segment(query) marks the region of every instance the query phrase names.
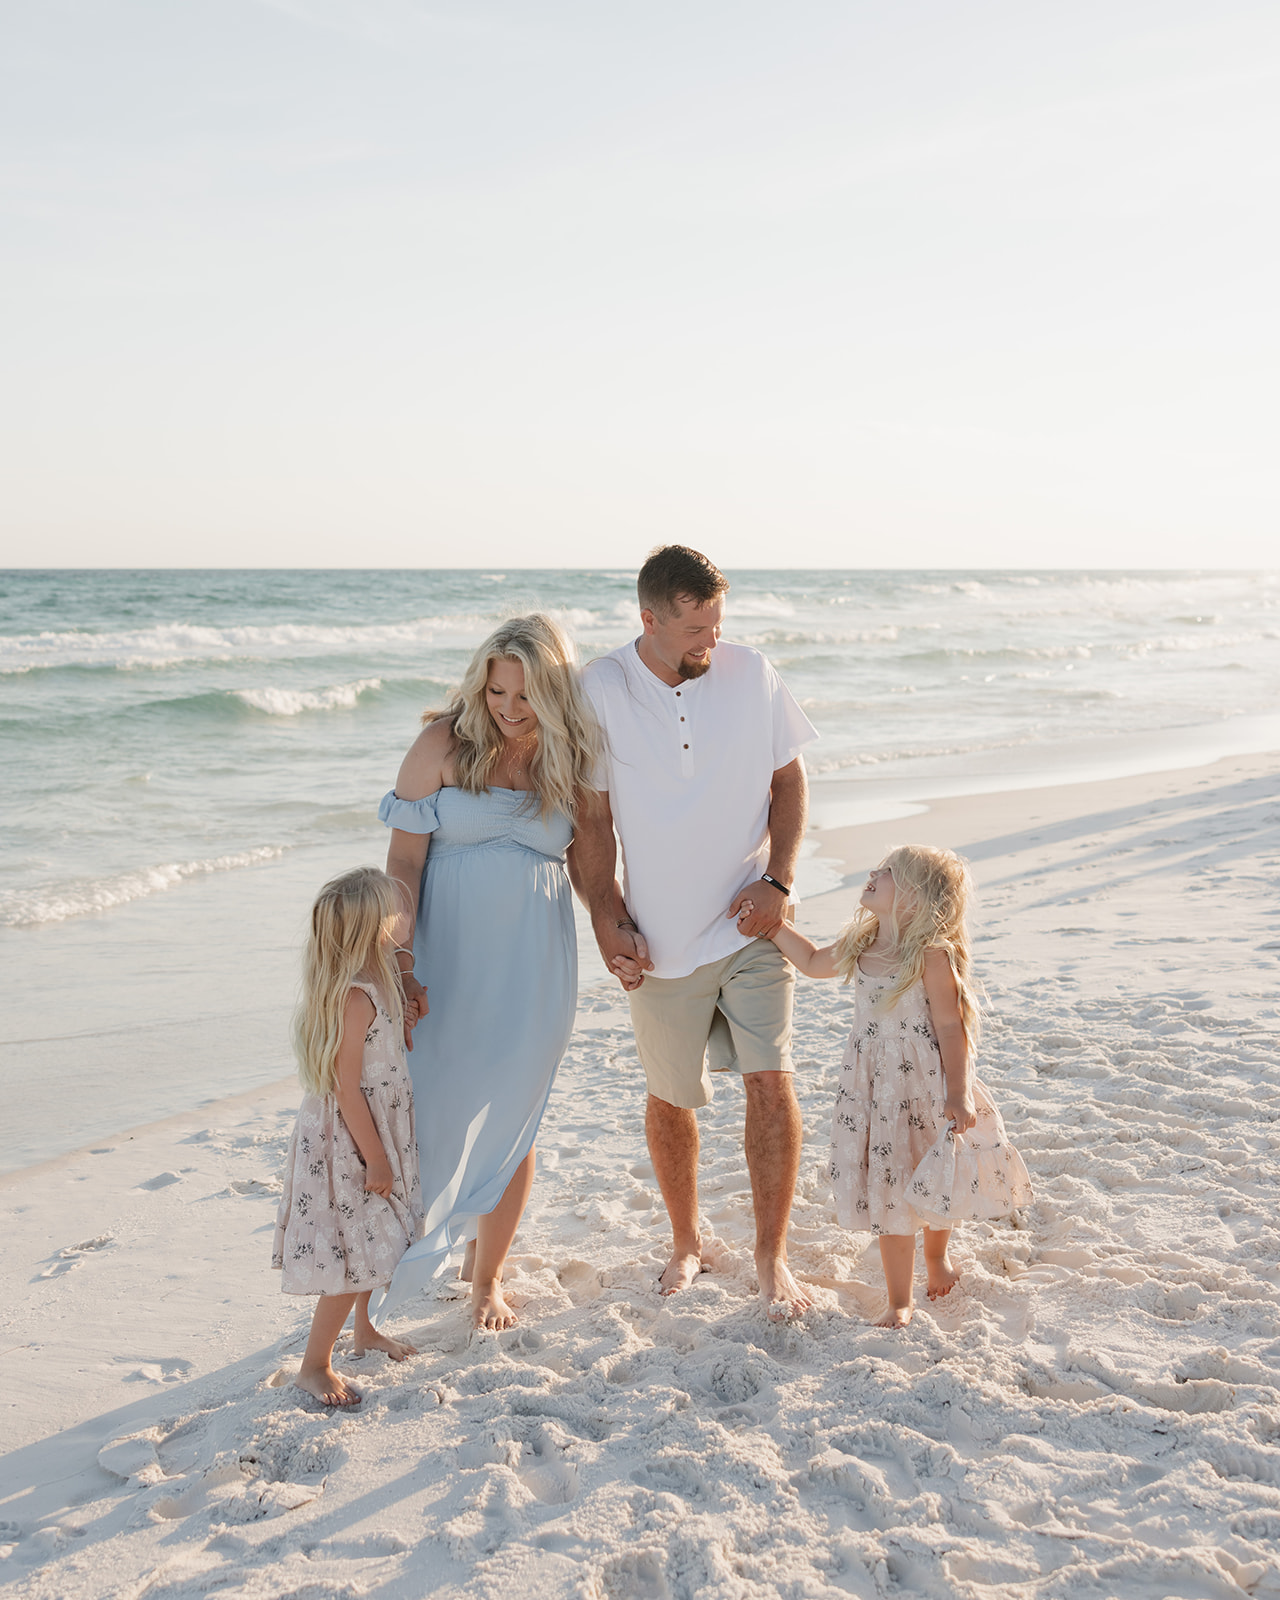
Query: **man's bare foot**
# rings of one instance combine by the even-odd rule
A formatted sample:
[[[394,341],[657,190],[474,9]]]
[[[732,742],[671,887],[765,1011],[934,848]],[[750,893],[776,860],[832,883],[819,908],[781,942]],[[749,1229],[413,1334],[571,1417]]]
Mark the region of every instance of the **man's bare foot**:
[[[878,1319],[876,1326],[891,1329],[905,1329],[913,1317],[913,1306],[895,1308],[891,1307],[883,1318]]]
[[[493,1279],[488,1284],[474,1283],[472,1290],[472,1328],[500,1331],[517,1325],[518,1319],[515,1312],[505,1300],[500,1279]]]
[[[756,1262],[760,1294],[770,1321],[783,1322],[796,1318],[812,1307],[813,1300],[800,1286],[791,1273],[785,1258],[757,1257]]]
[[[323,1368],[313,1369],[302,1369],[294,1379],[294,1386],[311,1395],[327,1406],[350,1408],[362,1404],[362,1395],[344,1380],[329,1364]]]
[[[356,1357],[361,1357],[369,1350],[379,1350],[395,1361],[402,1361],[418,1352],[416,1347],[406,1341],[396,1340],[380,1333],[372,1328],[363,1331],[357,1328],[353,1337],[353,1352]]]
[[[658,1280],[659,1293],[665,1297],[675,1294],[687,1288],[705,1268],[699,1247],[691,1251],[677,1251],[673,1253]]]
[[[927,1295],[930,1300],[942,1298],[950,1292],[960,1280],[960,1273],[951,1262],[948,1255],[944,1255],[938,1262],[926,1261],[927,1273]]]

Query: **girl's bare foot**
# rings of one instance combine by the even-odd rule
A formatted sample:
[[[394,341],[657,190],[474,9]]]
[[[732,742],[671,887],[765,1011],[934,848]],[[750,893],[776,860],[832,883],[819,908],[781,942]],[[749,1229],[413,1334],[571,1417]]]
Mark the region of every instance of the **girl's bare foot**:
[[[518,1321],[516,1314],[505,1300],[500,1279],[492,1279],[487,1284],[478,1282],[472,1285],[472,1328],[499,1331],[515,1326]]]
[[[886,1315],[877,1321],[876,1325],[883,1328],[894,1329],[905,1329],[913,1317],[913,1306],[890,1308]]]
[[[403,1361],[409,1356],[417,1354],[417,1348],[406,1341],[396,1340],[382,1334],[372,1327],[363,1331],[357,1328],[353,1340],[353,1349],[356,1357],[362,1356],[369,1350],[379,1350],[395,1361]]]
[[[927,1271],[927,1294],[930,1301],[941,1298],[949,1293],[960,1280],[960,1273],[950,1261],[948,1255],[944,1255],[938,1262],[926,1261]]]
[[[312,1369],[303,1368],[294,1379],[294,1386],[311,1395],[327,1406],[350,1408],[358,1406],[362,1403],[362,1395],[344,1380],[329,1364],[322,1368]]]

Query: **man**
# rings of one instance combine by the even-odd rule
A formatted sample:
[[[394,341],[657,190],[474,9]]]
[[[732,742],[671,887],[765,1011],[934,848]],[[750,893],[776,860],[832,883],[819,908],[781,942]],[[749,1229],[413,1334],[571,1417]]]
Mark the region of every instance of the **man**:
[[[585,683],[605,732],[607,753],[598,783],[601,804],[580,821],[570,863],[576,889],[589,907],[602,955],[629,993],[636,1043],[648,1086],[645,1135],[673,1232],[673,1252],[659,1282],[667,1295],[685,1289],[704,1267],[698,1222],[696,1110],[713,1097],[705,1058],[730,1042],[746,1092],[745,1145],[756,1219],[756,1264],[761,1295],[775,1320],[797,1315],[812,1305],[787,1266],[786,1236],[800,1156],[802,1124],[791,1081],[790,1040],[794,974],[767,937],[785,916],[806,819],[807,791],[801,748],[817,735],[767,660],[753,649],[719,642],[728,582],[706,556],[675,544],[655,549],[638,574],[641,636],[585,668]],[[623,847],[624,887],[616,882],[615,824]]]

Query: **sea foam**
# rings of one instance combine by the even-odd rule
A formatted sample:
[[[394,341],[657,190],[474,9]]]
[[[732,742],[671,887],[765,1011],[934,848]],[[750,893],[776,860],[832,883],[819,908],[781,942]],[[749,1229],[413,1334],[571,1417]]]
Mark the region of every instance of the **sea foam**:
[[[231,696],[249,707],[269,715],[289,717],[308,711],[322,711],[353,708],[363,693],[376,691],[383,686],[380,678],[366,678],[316,691],[301,691],[270,687],[233,691]]]
[[[103,911],[169,889],[190,878],[258,865],[283,855],[282,847],[265,846],[215,857],[159,864],[97,879],[80,879],[65,883],[0,893],[0,926],[23,927],[51,923]]]

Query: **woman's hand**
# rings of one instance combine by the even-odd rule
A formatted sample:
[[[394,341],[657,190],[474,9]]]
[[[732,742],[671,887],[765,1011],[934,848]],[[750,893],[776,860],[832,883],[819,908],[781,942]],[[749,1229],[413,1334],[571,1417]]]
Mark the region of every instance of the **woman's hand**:
[[[652,968],[646,941],[633,922],[627,920],[603,918],[593,924],[598,946],[608,969],[628,992],[638,988],[643,983],[645,971]]]
[[[368,1163],[366,1167],[365,1184],[365,1191],[387,1198],[391,1195],[393,1184],[391,1169],[384,1156]]]
[[[944,1102],[944,1118],[953,1122],[957,1134],[964,1134],[976,1125],[976,1106],[972,1092],[967,1084],[958,1092],[947,1091]]]

